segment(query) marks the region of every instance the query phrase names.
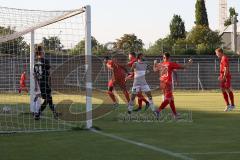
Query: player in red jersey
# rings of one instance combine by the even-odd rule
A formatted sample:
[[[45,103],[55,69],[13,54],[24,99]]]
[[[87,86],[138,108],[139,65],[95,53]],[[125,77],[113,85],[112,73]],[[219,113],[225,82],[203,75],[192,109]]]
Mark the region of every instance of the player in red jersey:
[[[230,111],[235,108],[234,101],[234,97],[231,86],[231,76],[230,72],[229,63],[228,57],[224,54],[222,49],[221,48],[217,48],[215,51],[216,55],[220,60],[220,74],[219,78],[218,78],[220,82],[220,86],[222,91],[223,96],[227,106],[226,107],[224,111]],[[229,99],[230,97],[231,104],[229,103]]]
[[[137,95],[138,99],[138,108],[137,108],[134,110],[132,111],[140,111],[142,108],[142,104],[144,101],[146,105],[146,109],[148,108],[150,104],[149,103],[146,98],[145,98],[141,92],[140,91]],[[133,64],[138,61],[137,60],[136,54],[135,52],[131,52],[130,54],[129,52],[129,61],[127,65],[128,65],[128,67],[132,68]],[[127,78],[126,79],[126,80],[131,79],[135,76],[132,74],[130,74],[132,75]]]
[[[117,84],[120,87],[124,94],[128,104],[129,100],[130,102],[129,94],[126,85],[125,79],[127,70],[121,65],[116,61],[109,58],[110,57],[105,57],[104,61],[108,69],[112,70],[112,77],[110,81],[109,79],[108,86],[108,94],[112,100],[114,104],[114,106],[117,106],[118,104],[116,100],[116,98],[113,92],[113,90]]]
[[[173,113],[173,116],[176,117],[177,115],[176,109],[175,107],[173,94],[172,89],[172,75],[174,71],[180,69],[184,69],[189,66],[192,62],[191,58],[188,63],[184,65],[183,65],[173,62],[170,61],[170,54],[168,53],[164,53],[163,58],[163,62],[161,63],[157,63],[157,60],[154,61],[154,65],[153,68],[154,72],[155,72],[159,71],[160,75],[160,89],[162,90],[164,97],[164,99],[159,108],[156,112],[157,116],[159,116],[159,113],[169,104]]]
[[[28,93],[28,90],[26,86],[26,82],[25,81],[27,80],[26,71],[23,71],[22,75],[21,73],[20,82],[20,86],[18,91],[19,91],[20,94],[22,91],[26,91],[24,92]]]

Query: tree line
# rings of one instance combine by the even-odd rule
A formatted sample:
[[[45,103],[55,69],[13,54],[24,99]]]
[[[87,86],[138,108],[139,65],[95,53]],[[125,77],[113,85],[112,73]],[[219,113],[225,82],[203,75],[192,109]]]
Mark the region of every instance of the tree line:
[[[113,42],[102,44],[94,37],[91,37],[92,47],[92,53],[95,55],[103,55],[108,54],[114,52],[119,52],[128,53],[133,51],[138,52],[143,52],[147,54],[152,55],[167,52],[180,55],[197,55],[210,54],[214,53],[214,49],[222,46],[222,38],[218,31],[213,31],[209,26],[208,16],[205,4],[205,0],[196,0],[195,9],[195,24],[190,31],[186,31],[184,22],[180,15],[174,14],[172,19],[169,25],[170,33],[165,38],[160,38],[152,45],[148,48],[144,48],[143,40],[139,39],[135,34],[125,34],[121,37]],[[46,52],[52,54],[60,52],[74,55],[77,54],[85,54],[85,41],[84,39],[77,43],[74,47],[69,49],[65,49],[63,44],[58,36],[53,36],[51,37],[43,37],[41,43],[44,47]],[[4,54],[29,53],[29,45],[25,42],[23,36],[16,39],[8,42],[0,43],[0,53]],[[230,16],[225,23],[226,26],[231,25],[231,19],[234,15],[238,15],[235,11],[235,9],[231,7],[229,10]],[[11,33],[15,32],[14,29],[2,27],[0,27],[0,35],[3,35],[7,33]]]

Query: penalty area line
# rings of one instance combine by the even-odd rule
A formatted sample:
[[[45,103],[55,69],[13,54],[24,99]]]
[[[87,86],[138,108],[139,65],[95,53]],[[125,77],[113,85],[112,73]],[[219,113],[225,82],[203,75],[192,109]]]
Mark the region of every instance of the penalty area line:
[[[105,133],[104,132],[93,129],[90,130],[93,132],[99,134],[103,136],[111,138],[117,140],[127,143],[136,145],[137,146],[151,150],[155,151],[168,155],[172,157],[178,158],[184,160],[193,160],[193,158],[188,157],[184,155],[181,153],[176,153],[169,150],[157,147],[147,144],[131,140],[121,137],[111,134]]]

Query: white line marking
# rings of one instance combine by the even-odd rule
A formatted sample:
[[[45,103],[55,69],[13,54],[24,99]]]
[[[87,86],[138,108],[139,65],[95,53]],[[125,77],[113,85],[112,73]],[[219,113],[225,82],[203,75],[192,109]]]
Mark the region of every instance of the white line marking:
[[[184,160],[194,160],[191,158],[186,156],[181,154],[182,153],[175,153],[169,150],[168,150],[161,148],[160,148],[150,145],[139,142],[138,142],[131,140],[127,139],[114,135],[110,134],[95,130],[96,129],[91,129],[92,132],[108,137],[109,137],[116,140],[120,140],[120,141],[132,144],[139,146],[143,148],[145,148],[159,152],[170,156],[178,158]]]
[[[202,152],[196,153],[197,152],[193,153],[195,152],[191,153],[180,153],[178,154],[189,155],[212,155],[227,154],[240,154],[240,151],[235,151],[231,152],[204,152],[200,153]]]

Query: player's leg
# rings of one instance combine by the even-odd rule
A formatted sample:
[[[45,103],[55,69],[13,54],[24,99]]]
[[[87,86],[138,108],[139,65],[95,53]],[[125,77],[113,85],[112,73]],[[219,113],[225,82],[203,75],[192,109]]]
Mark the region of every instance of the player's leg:
[[[113,80],[110,80],[108,83],[108,89],[107,93],[112,100],[114,104],[114,105],[118,103],[117,102],[115,96],[113,92],[114,87]]]
[[[127,101],[128,104],[130,100],[130,97],[127,89],[126,82],[124,81],[120,82],[118,84],[121,89],[122,90],[125,97]]]
[[[43,98],[43,102],[40,108],[39,114],[40,113],[41,115],[41,111],[42,113],[45,109],[48,103],[47,96],[46,84],[45,83],[41,83],[39,84],[41,95],[42,100]]]
[[[228,111],[230,107],[229,98],[228,94],[226,90],[226,83],[225,82],[221,82],[220,85],[223,97],[226,104],[226,106],[224,110],[226,113]]]
[[[231,78],[227,78],[226,82],[225,83],[226,91],[228,94],[231,104],[229,110],[231,110],[235,108],[234,100],[234,96],[231,86]]]
[[[145,93],[148,99],[149,105],[149,106],[154,113],[155,109],[155,105],[154,107],[151,91],[149,85],[143,85],[142,87],[141,85],[141,90]]]
[[[136,96],[139,91],[139,86],[133,86],[132,89],[132,91],[129,103],[128,104],[128,113],[131,114],[131,111],[132,113],[134,107],[134,103]]]
[[[138,111],[142,109],[142,103],[145,102],[146,104],[146,110],[149,106],[149,103],[145,98],[142,93],[143,92],[139,92],[137,95],[138,99],[138,108],[135,110]]]
[[[228,89],[227,91],[230,99],[231,105],[231,109],[235,108],[234,97],[234,95],[232,89]]]

